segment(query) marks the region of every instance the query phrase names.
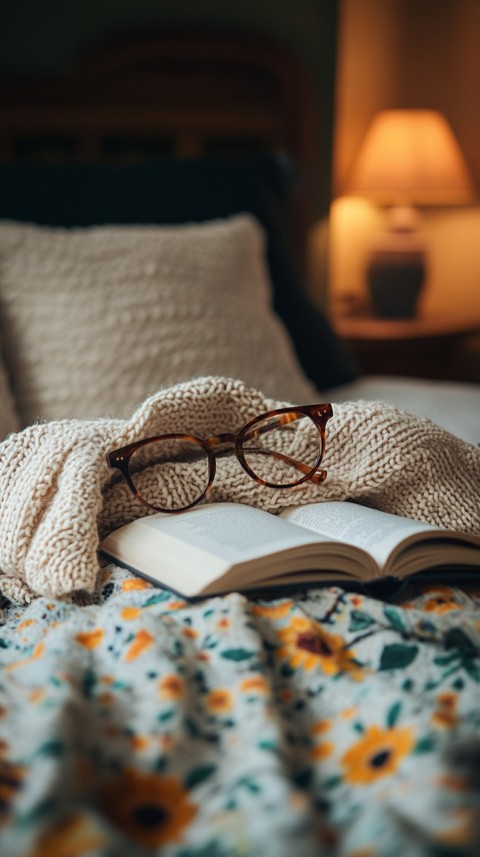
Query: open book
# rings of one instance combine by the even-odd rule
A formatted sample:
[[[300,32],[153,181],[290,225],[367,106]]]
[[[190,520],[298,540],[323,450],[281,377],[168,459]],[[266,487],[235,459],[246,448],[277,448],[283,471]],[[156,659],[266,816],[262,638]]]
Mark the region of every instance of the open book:
[[[426,570],[449,571],[454,579],[454,568],[476,570],[480,578],[480,537],[441,529],[431,525],[368,508],[351,502],[322,502],[301,506],[292,506],[276,515],[243,504],[221,503],[200,506],[175,515],[161,513],[137,519],[113,532],[100,543],[100,553],[152,581],[191,598],[237,590],[247,590],[319,583],[363,583],[393,577],[401,579]]]

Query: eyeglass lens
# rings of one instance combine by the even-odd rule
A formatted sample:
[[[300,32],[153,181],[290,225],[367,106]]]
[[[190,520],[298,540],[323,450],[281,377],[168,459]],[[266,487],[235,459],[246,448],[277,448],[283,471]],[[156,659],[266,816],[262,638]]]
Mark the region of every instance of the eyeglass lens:
[[[200,498],[208,484],[209,474],[208,456],[205,449],[196,442],[181,438],[157,440],[146,444],[135,451],[130,458],[129,463],[130,476],[136,490],[145,501],[154,507],[168,511],[175,511],[190,505]]]
[[[321,456],[321,437],[318,427],[308,415],[293,412],[275,416],[268,416],[254,424],[243,439],[243,451],[246,463],[255,475],[268,484],[282,486],[293,485],[305,478],[306,472],[315,470]],[[299,464],[304,465],[300,469]]]

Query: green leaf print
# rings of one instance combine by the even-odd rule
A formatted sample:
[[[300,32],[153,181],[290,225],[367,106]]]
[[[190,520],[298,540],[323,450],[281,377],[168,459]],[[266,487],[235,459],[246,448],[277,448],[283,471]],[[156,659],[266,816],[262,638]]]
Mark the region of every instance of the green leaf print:
[[[434,736],[425,736],[418,741],[413,751],[417,754],[421,753],[430,752],[434,750],[436,744]]]
[[[437,685],[449,676],[459,670],[463,669],[475,682],[480,683],[480,663],[479,658],[480,654],[466,633],[461,629],[457,627],[449,630],[446,635],[445,640],[445,653],[436,657],[433,662],[439,666],[447,667]]]
[[[264,739],[259,741],[257,745],[260,749],[269,751],[274,752],[278,752],[278,742],[273,739]]]
[[[480,683],[480,666],[475,665],[472,661],[466,660],[464,663],[464,668],[467,673],[475,682]]]
[[[229,660],[238,661],[242,661],[251,658],[254,654],[254,652],[241,648],[231,648],[233,649],[228,649],[221,652],[221,657]]]
[[[169,720],[173,717],[175,713],[175,709],[170,709],[161,713],[157,716],[157,720],[160,722],[165,722]]]
[[[335,788],[342,783],[342,777],[339,775],[333,775],[324,781],[322,785],[325,790],[331,790]]]
[[[390,624],[393,628],[401,633],[405,633],[407,629],[399,611],[390,605],[386,605],[383,612],[386,618]]]
[[[351,614],[351,619],[349,627],[349,631],[354,632],[368,628],[374,623],[374,619],[370,615],[364,611],[358,610],[353,610]]]
[[[393,705],[390,709],[387,715],[387,724],[391,729],[397,721],[403,704],[399,701]]]
[[[170,600],[172,594],[168,591],[163,591],[159,593],[154,595],[149,598],[144,602],[143,607],[149,607],[154,605],[160,603]]]
[[[382,653],[380,661],[379,670],[387,670],[403,668],[411,664],[418,654],[418,645],[410,646],[396,643],[385,646]]]
[[[471,658],[475,657],[478,653],[474,645],[470,639],[462,629],[457,627],[449,630],[446,636],[445,643],[445,649],[457,649],[465,656]]]
[[[190,789],[206,780],[214,774],[217,770],[216,765],[210,764],[206,764],[198,766],[190,771],[186,777],[184,782],[185,788]]]
[[[42,744],[36,751],[36,755],[44,755],[48,756],[59,757],[63,755],[64,751],[64,746],[60,741],[56,740],[51,740]]]

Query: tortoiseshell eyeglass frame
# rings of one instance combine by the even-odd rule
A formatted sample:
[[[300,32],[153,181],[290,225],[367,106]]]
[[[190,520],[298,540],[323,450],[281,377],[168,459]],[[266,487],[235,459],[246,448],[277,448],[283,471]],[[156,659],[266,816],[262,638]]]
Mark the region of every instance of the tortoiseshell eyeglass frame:
[[[284,489],[293,488],[307,481],[320,485],[325,479],[328,473],[320,467],[325,449],[326,423],[333,416],[332,404],[312,404],[284,408],[268,411],[251,419],[236,433],[224,433],[204,439],[189,434],[173,433],[149,437],[112,451],[107,454],[108,465],[120,472],[130,489],[140,502],[152,510],[174,514],[191,508],[203,500],[212,486],[216,472],[216,454],[227,451],[223,448],[233,446],[235,454],[244,471],[256,482],[266,487]],[[205,451],[208,462],[208,480],[202,493],[194,500],[178,509],[168,509],[151,504],[141,495],[135,486],[130,473],[130,459],[135,452],[146,445],[163,440],[184,440],[197,445]],[[318,429],[320,441],[318,457],[312,467],[274,450],[256,450],[288,463],[302,474],[296,481],[278,484],[266,481],[257,475],[250,467],[245,459],[243,445],[246,440],[255,435],[255,426],[269,420],[275,420],[267,426],[260,426],[258,430],[259,434],[294,421],[303,416],[309,417]]]

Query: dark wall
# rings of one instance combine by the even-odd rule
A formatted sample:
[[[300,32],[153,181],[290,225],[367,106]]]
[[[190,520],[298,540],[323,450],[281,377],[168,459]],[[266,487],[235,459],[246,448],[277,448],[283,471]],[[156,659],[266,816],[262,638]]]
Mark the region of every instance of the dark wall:
[[[17,0],[2,4],[2,23],[0,29],[0,72],[58,72],[70,65],[97,40],[111,33],[131,28],[171,26],[181,24],[235,28],[275,39],[297,56],[311,76],[315,98],[318,105],[312,130],[320,168],[316,193],[318,217],[326,216],[330,202],[334,79],[337,14],[337,0],[221,0],[133,0],[82,0],[78,3],[61,0]]]

